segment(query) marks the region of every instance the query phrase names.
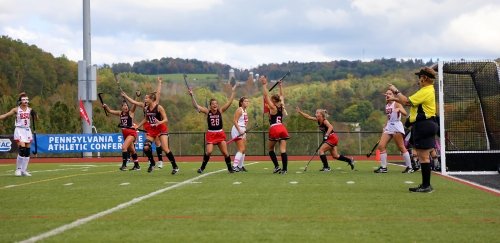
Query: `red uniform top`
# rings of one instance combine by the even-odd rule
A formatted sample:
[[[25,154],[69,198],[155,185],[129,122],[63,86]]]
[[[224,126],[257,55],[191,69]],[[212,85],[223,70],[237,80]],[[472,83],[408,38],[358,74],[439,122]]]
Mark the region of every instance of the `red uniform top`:
[[[212,131],[221,130],[223,129],[223,124],[222,115],[219,109],[214,113],[213,114],[211,110],[208,111],[207,120],[208,126],[208,130]]]

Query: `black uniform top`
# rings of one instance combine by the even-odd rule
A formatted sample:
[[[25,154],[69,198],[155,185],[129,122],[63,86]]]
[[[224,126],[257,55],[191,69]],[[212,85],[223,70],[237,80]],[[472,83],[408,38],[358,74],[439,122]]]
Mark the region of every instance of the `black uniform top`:
[[[132,127],[133,125],[133,120],[129,113],[130,112],[124,112],[122,111],[120,115],[120,127]]]
[[[276,124],[278,123],[282,123],[283,117],[283,107],[279,106],[281,107],[277,107],[277,113],[275,115],[271,115],[270,113],[269,119],[270,125]]]
[[[208,112],[207,118],[208,130],[222,130],[223,128],[223,124],[222,115],[219,109],[214,113],[210,110]]]
[[[147,119],[148,123],[153,124],[154,124],[159,121],[163,119],[162,118],[161,114],[158,110],[158,105],[157,105],[152,109],[150,110],[149,106],[146,107],[144,111],[145,111],[145,115]]]
[[[328,128],[325,124],[326,119],[322,121],[324,122],[320,123],[318,120],[318,126],[319,130],[323,133],[324,136],[328,130]],[[331,133],[333,134],[334,133],[333,129]]]

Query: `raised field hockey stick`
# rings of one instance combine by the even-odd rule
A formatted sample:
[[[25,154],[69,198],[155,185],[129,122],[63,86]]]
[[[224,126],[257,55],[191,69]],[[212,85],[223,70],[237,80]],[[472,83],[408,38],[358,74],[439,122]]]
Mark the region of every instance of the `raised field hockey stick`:
[[[103,93],[98,93],[98,96],[102,106],[103,104],[104,106],[103,98],[102,97]],[[105,111],[105,115],[108,116],[107,110],[103,107],[104,111]]]
[[[307,169],[312,160],[317,154],[320,148],[323,144],[325,141],[322,141],[321,143],[315,151],[315,152],[307,163],[304,169],[304,171],[307,171]]]
[[[246,130],[244,133],[240,134],[236,137],[231,139],[232,140],[227,141],[226,145],[227,144],[229,144],[235,141],[242,136],[248,132],[258,127],[258,124],[255,124],[254,126]]]
[[[134,129],[142,132],[146,132],[146,130],[141,129],[137,128],[122,126],[120,123],[118,126],[119,128],[123,128]]]
[[[35,155],[37,154],[37,140],[36,127],[36,123],[35,119],[37,118],[37,115],[35,111],[33,110],[31,110],[31,114],[30,112],[32,123],[33,129],[33,133],[34,149],[32,153]]]
[[[289,75],[290,75],[290,71],[288,71],[285,75],[278,80],[269,90],[270,91],[271,91],[282,81]]]
[[[187,74],[183,74],[184,81],[187,88],[190,93],[190,95],[191,95],[194,102],[195,103],[197,112],[201,112],[200,111],[193,92],[191,87],[189,85],[187,79]]]
[[[122,93],[123,91],[121,87],[120,82],[121,81],[119,81],[117,76],[119,76],[117,74],[113,73],[114,79],[119,88]]]
[[[380,142],[380,140],[377,141],[377,142],[373,147],[370,152],[366,155],[368,159],[370,156],[371,156],[379,144]]]

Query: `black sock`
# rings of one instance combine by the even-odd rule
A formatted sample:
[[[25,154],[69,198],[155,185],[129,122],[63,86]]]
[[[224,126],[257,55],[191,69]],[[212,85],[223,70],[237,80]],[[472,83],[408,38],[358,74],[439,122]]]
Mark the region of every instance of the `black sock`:
[[[352,160],[348,158],[343,155],[340,155],[338,159],[339,160],[349,163],[353,161]]]
[[[325,168],[329,168],[329,167],[326,154],[322,154],[321,156],[320,154],[320,158],[323,164],[324,169]]]
[[[201,168],[203,171],[206,167],[206,166],[208,163],[210,159],[210,155],[204,154],[203,159],[203,160]]]
[[[422,182],[422,186],[425,187],[431,186],[430,185],[431,169],[430,164],[431,163],[421,163]]]
[[[157,155],[159,161],[163,161],[162,154],[163,151],[161,146],[157,146],[159,147],[156,147],[156,151]]]
[[[175,159],[175,158],[172,152],[171,151],[167,153],[166,154],[167,157],[171,163],[173,168],[175,169],[179,167],[177,165]]]
[[[122,152],[122,166],[126,166],[126,165],[128,158],[128,152]]]
[[[137,153],[135,153],[131,155],[132,158],[134,162],[138,160],[138,157]]]
[[[226,156],[228,157],[225,157],[225,162],[228,169],[228,170],[232,170],[231,164],[231,160],[230,156]]]
[[[277,157],[274,151],[269,151],[269,155],[273,163],[275,168],[278,167],[279,167],[279,166],[278,162]]]
[[[149,150],[145,151],[147,150],[144,150],[144,153],[147,157],[149,161],[151,166],[155,166],[155,162],[152,154],[152,152],[149,148]]]
[[[281,153],[282,162],[283,166],[282,169],[283,171],[287,171],[287,167],[288,161],[287,153],[285,152],[286,153]]]

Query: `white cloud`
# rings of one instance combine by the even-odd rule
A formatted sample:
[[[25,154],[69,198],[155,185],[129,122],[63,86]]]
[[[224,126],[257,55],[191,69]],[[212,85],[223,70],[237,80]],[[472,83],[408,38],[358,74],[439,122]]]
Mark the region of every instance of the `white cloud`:
[[[317,29],[324,29],[344,27],[349,27],[350,25],[351,19],[349,14],[346,10],[340,9],[333,10],[329,9],[319,8],[307,10],[305,14],[307,19],[311,25],[312,28]]]

